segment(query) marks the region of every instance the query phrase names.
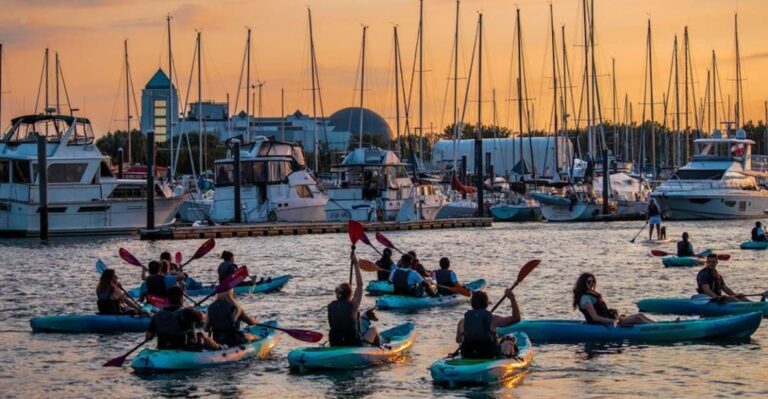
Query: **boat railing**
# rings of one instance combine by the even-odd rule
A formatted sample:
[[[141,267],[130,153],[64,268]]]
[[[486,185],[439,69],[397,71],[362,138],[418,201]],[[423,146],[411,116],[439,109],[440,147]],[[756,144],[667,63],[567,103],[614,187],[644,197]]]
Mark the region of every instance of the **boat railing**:
[[[680,191],[703,190],[731,189],[744,190],[752,190],[756,189],[756,186],[737,182],[719,181],[701,181],[679,180],[670,179],[657,187],[656,190],[663,191]]]
[[[768,172],[768,155],[751,155],[751,171],[764,172],[764,173]]]

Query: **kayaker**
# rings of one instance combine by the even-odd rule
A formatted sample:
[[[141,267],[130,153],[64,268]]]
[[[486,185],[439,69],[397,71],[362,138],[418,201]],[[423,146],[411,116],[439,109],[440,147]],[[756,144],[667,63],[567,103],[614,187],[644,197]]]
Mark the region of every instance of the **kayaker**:
[[[493,315],[487,308],[489,304],[488,295],[483,291],[474,291],[471,300],[471,310],[467,311],[457,325],[456,342],[460,344],[460,350],[462,358],[473,358],[486,359],[496,357],[499,352],[499,345],[496,330],[500,327],[505,327],[518,323],[521,319],[520,311],[513,292],[508,288],[503,295],[510,300],[513,315],[507,316]]]
[[[335,292],[336,299],[327,306],[328,321],[330,329],[328,338],[330,346],[363,346],[364,341],[378,347],[381,343],[379,334],[376,328],[370,325],[365,332],[361,331],[361,320],[359,309],[362,300],[363,286],[362,276],[356,256],[353,251],[350,256],[355,274],[355,289],[353,294],[351,284],[343,283],[336,287]]]
[[[148,295],[152,295],[164,298],[167,297],[167,292],[170,287],[165,276],[161,274],[161,263],[157,261],[150,261],[148,265],[149,276],[146,279],[141,285],[139,301],[144,301]]]
[[[218,267],[217,271],[220,283],[228,276],[236,271],[238,267],[234,262],[234,256],[232,252],[226,250],[222,252],[221,257],[222,261]]]
[[[692,257],[697,255],[694,252],[692,244],[689,241],[689,235],[686,231],[682,235],[682,240],[677,243],[677,257]]]
[[[201,326],[205,318],[201,312],[192,307],[182,307],[183,291],[181,287],[175,286],[168,289],[168,297],[169,305],[152,316],[146,335],[149,340],[157,338],[157,349],[176,349],[192,351],[199,351],[203,349],[215,350],[222,349],[216,342],[200,333],[196,332],[196,327]]]
[[[235,302],[231,302],[231,296],[226,292],[216,294],[216,299],[208,308],[205,330],[211,332],[213,338],[218,344],[230,347],[250,342],[258,338],[251,334],[245,333],[240,329],[240,322],[250,325],[258,323],[256,319],[247,315],[243,309]]]
[[[661,240],[661,224],[662,220],[661,213],[654,199],[650,199],[646,214],[648,222],[650,226],[649,235],[649,240],[652,240],[653,233],[655,225],[657,236],[657,240]]]
[[[98,313],[106,315],[135,314],[142,313],[142,309],[137,306],[134,302],[128,299],[125,292],[121,287],[114,269],[106,269],[101,275],[96,289]]]
[[[415,251],[411,250],[406,253],[412,257],[412,269],[418,273],[422,278],[429,278],[430,276],[429,272],[427,272],[426,268],[422,265],[417,256],[415,252]]]
[[[758,222],[755,222],[755,227],[752,229],[751,234],[751,240],[753,241],[757,241],[762,242],[767,241],[766,237],[765,232],[760,221],[756,221]]]
[[[425,292],[430,296],[435,296],[436,292],[432,289],[431,285],[424,280],[421,275],[412,269],[413,258],[409,254],[404,254],[401,258],[398,264],[398,268],[394,269],[391,273],[389,279],[393,286],[395,294],[400,295],[419,297],[423,297]]]
[[[713,253],[707,255],[705,267],[699,271],[696,278],[697,282],[697,293],[707,295],[715,301],[721,302],[750,301],[742,294],[737,294],[726,285],[723,278],[716,269],[718,262],[717,255]],[[723,296],[723,293],[728,294]]]
[[[623,327],[628,327],[639,324],[651,323],[656,322],[643,313],[634,314],[627,316],[621,315],[614,309],[608,307],[601,294],[596,291],[596,279],[594,275],[590,273],[582,273],[579,277],[573,290],[573,307],[582,313],[589,324],[617,325]]]
[[[160,262],[167,261],[169,266],[169,270],[167,274],[171,274],[173,275],[180,274],[181,272],[178,265],[173,262],[171,255],[171,253],[167,251],[163,251],[160,256]]]
[[[388,281],[390,275],[392,270],[397,267],[392,259],[392,250],[389,248],[385,248],[382,252],[382,257],[376,261],[376,265],[385,271],[377,271],[377,281]]]
[[[451,287],[460,285],[457,276],[454,271],[450,270],[450,260],[446,257],[442,257],[439,262],[440,269],[434,271],[435,281],[438,285],[437,290],[438,294],[443,295],[449,295],[453,294],[453,292],[440,286]]]

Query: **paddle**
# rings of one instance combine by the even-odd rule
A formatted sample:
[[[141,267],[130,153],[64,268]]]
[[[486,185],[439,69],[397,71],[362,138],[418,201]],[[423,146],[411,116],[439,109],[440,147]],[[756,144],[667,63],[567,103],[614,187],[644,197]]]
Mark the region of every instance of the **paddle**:
[[[514,288],[526,278],[528,274],[530,274],[541,262],[541,260],[531,260],[524,265],[520,270],[517,277],[516,281],[510,288],[510,290],[514,290]],[[491,311],[492,314],[500,305],[503,302],[504,298],[503,296],[494,306]]]
[[[389,240],[381,233],[376,231],[375,236],[376,240],[381,244],[387,248],[393,249],[404,255],[405,253],[399,249]]]
[[[389,273],[390,271],[379,267],[379,266],[372,262],[364,259],[360,259],[358,263],[361,270],[368,272],[385,272]],[[463,286],[447,286],[438,284],[434,284],[439,287],[450,291],[456,294],[461,295],[467,297],[471,297],[472,291],[467,288]]]
[[[198,259],[208,254],[215,246],[215,241],[212,237],[203,243],[197,250],[189,260],[183,264],[180,264],[181,260],[181,253],[177,252],[176,257],[178,266],[181,271],[187,265],[194,260]]]
[[[630,243],[634,243],[636,239],[642,232],[648,224],[649,222],[647,219],[645,223],[642,227],[637,233],[630,241]]]
[[[175,254],[175,262],[177,266],[181,267],[182,259],[183,259],[182,256],[181,252],[178,252],[178,250]]]
[[[660,250],[654,249],[650,251],[653,256],[655,256],[660,257],[672,255],[670,253]],[[729,254],[717,254],[717,259],[719,260],[726,261],[730,259],[731,255]],[[693,257],[705,257],[702,251],[702,253],[696,255]]]
[[[216,294],[220,293],[225,292],[239,285],[244,279],[248,277],[248,271],[245,265],[241,266],[234,272],[228,276],[215,288],[214,292],[210,294],[198,302],[194,303],[194,307],[197,307],[208,299]]]
[[[147,338],[126,353],[118,357],[112,359],[106,362],[101,366],[105,367],[121,367],[129,355],[138,349],[142,346],[151,341],[151,339]]]
[[[127,250],[123,248],[119,248],[119,256],[126,262],[130,264],[135,266],[140,267],[145,270],[147,270],[147,268],[132,254]]]
[[[278,330],[286,333],[293,338],[301,341],[306,342],[313,343],[318,342],[323,339],[323,334],[315,331],[299,329],[291,329],[257,323],[253,325],[255,326]]]
[[[103,274],[108,268],[108,265],[101,259],[97,259],[95,266],[96,270],[99,275]],[[141,306],[122,286],[118,285],[118,287],[129,299],[137,308],[141,309]]]
[[[365,235],[364,231],[364,227],[358,222],[349,219],[348,226],[348,232],[349,238],[351,242],[351,252],[354,253],[356,248],[356,243]],[[350,263],[349,278],[349,283],[351,287],[353,275],[354,262],[352,259]]]

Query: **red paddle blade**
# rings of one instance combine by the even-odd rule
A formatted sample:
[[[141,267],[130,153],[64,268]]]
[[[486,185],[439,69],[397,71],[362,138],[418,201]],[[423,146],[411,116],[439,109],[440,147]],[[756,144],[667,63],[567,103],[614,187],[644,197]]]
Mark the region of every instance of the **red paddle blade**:
[[[364,235],[364,228],[362,224],[356,221],[350,220],[348,223],[348,228],[349,238],[353,245],[357,243]]]
[[[306,330],[294,329],[283,329],[283,331],[293,338],[305,342],[314,343],[318,342],[323,339],[323,334],[318,332]]]
[[[215,240],[212,238],[210,238],[200,246],[193,256],[192,259],[198,259],[204,256],[210,252],[215,246]]]
[[[529,274],[541,263],[541,260],[531,260],[524,265],[518,273],[517,282],[518,283],[522,282],[527,276]]]
[[[139,260],[132,254],[127,250],[123,248],[119,248],[119,256],[126,262],[132,265],[136,266],[143,267],[143,266]]]
[[[122,355],[122,356],[114,358],[106,362],[101,366],[105,367],[121,367],[124,363],[127,358],[127,355]]]
[[[717,257],[718,260],[725,261],[729,260],[731,256],[730,254],[718,254]]]
[[[175,262],[177,265],[181,265],[183,259],[182,256],[181,252],[176,252],[175,255]]]
[[[148,295],[147,298],[147,302],[156,307],[161,309],[166,307],[170,304],[168,300],[165,298],[153,295]]]
[[[377,272],[381,270],[383,270],[377,265],[373,262],[363,259],[357,260],[361,270],[368,272]]]
[[[244,279],[248,277],[248,271],[246,266],[241,266],[233,273],[228,276],[220,285],[216,287],[215,292],[218,293],[225,292],[239,285]]]
[[[669,255],[667,252],[659,250],[654,249],[650,251],[653,256],[661,257]]]
[[[375,237],[378,242],[384,246],[388,248],[394,249],[395,247],[390,240],[387,239],[384,235],[379,232],[375,232]]]

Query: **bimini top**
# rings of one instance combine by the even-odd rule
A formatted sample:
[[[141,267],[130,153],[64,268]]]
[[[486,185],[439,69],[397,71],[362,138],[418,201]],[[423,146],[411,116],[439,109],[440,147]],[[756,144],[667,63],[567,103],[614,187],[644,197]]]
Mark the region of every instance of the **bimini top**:
[[[339,166],[380,166],[387,165],[389,166],[404,165],[398,156],[395,152],[374,147],[364,147],[355,149],[347,155]]]
[[[92,142],[94,137],[90,122],[87,118],[80,117],[76,117],[69,115],[56,115],[39,114],[35,115],[27,115],[11,119],[12,123],[8,130],[3,134],[2,142],[27,142],[36,141],[38,135],[42,135],[46,137],[49,142],[54,141],[66,141],[71,144],[80,144]]]
[[[754,140],[749,139],[729,138],[703,138],[694,140],[694,143],[703,144],[715,144],[719,143],[721,144],[725,143],[736,144],[743,144],[752,145],[756,144]]]

